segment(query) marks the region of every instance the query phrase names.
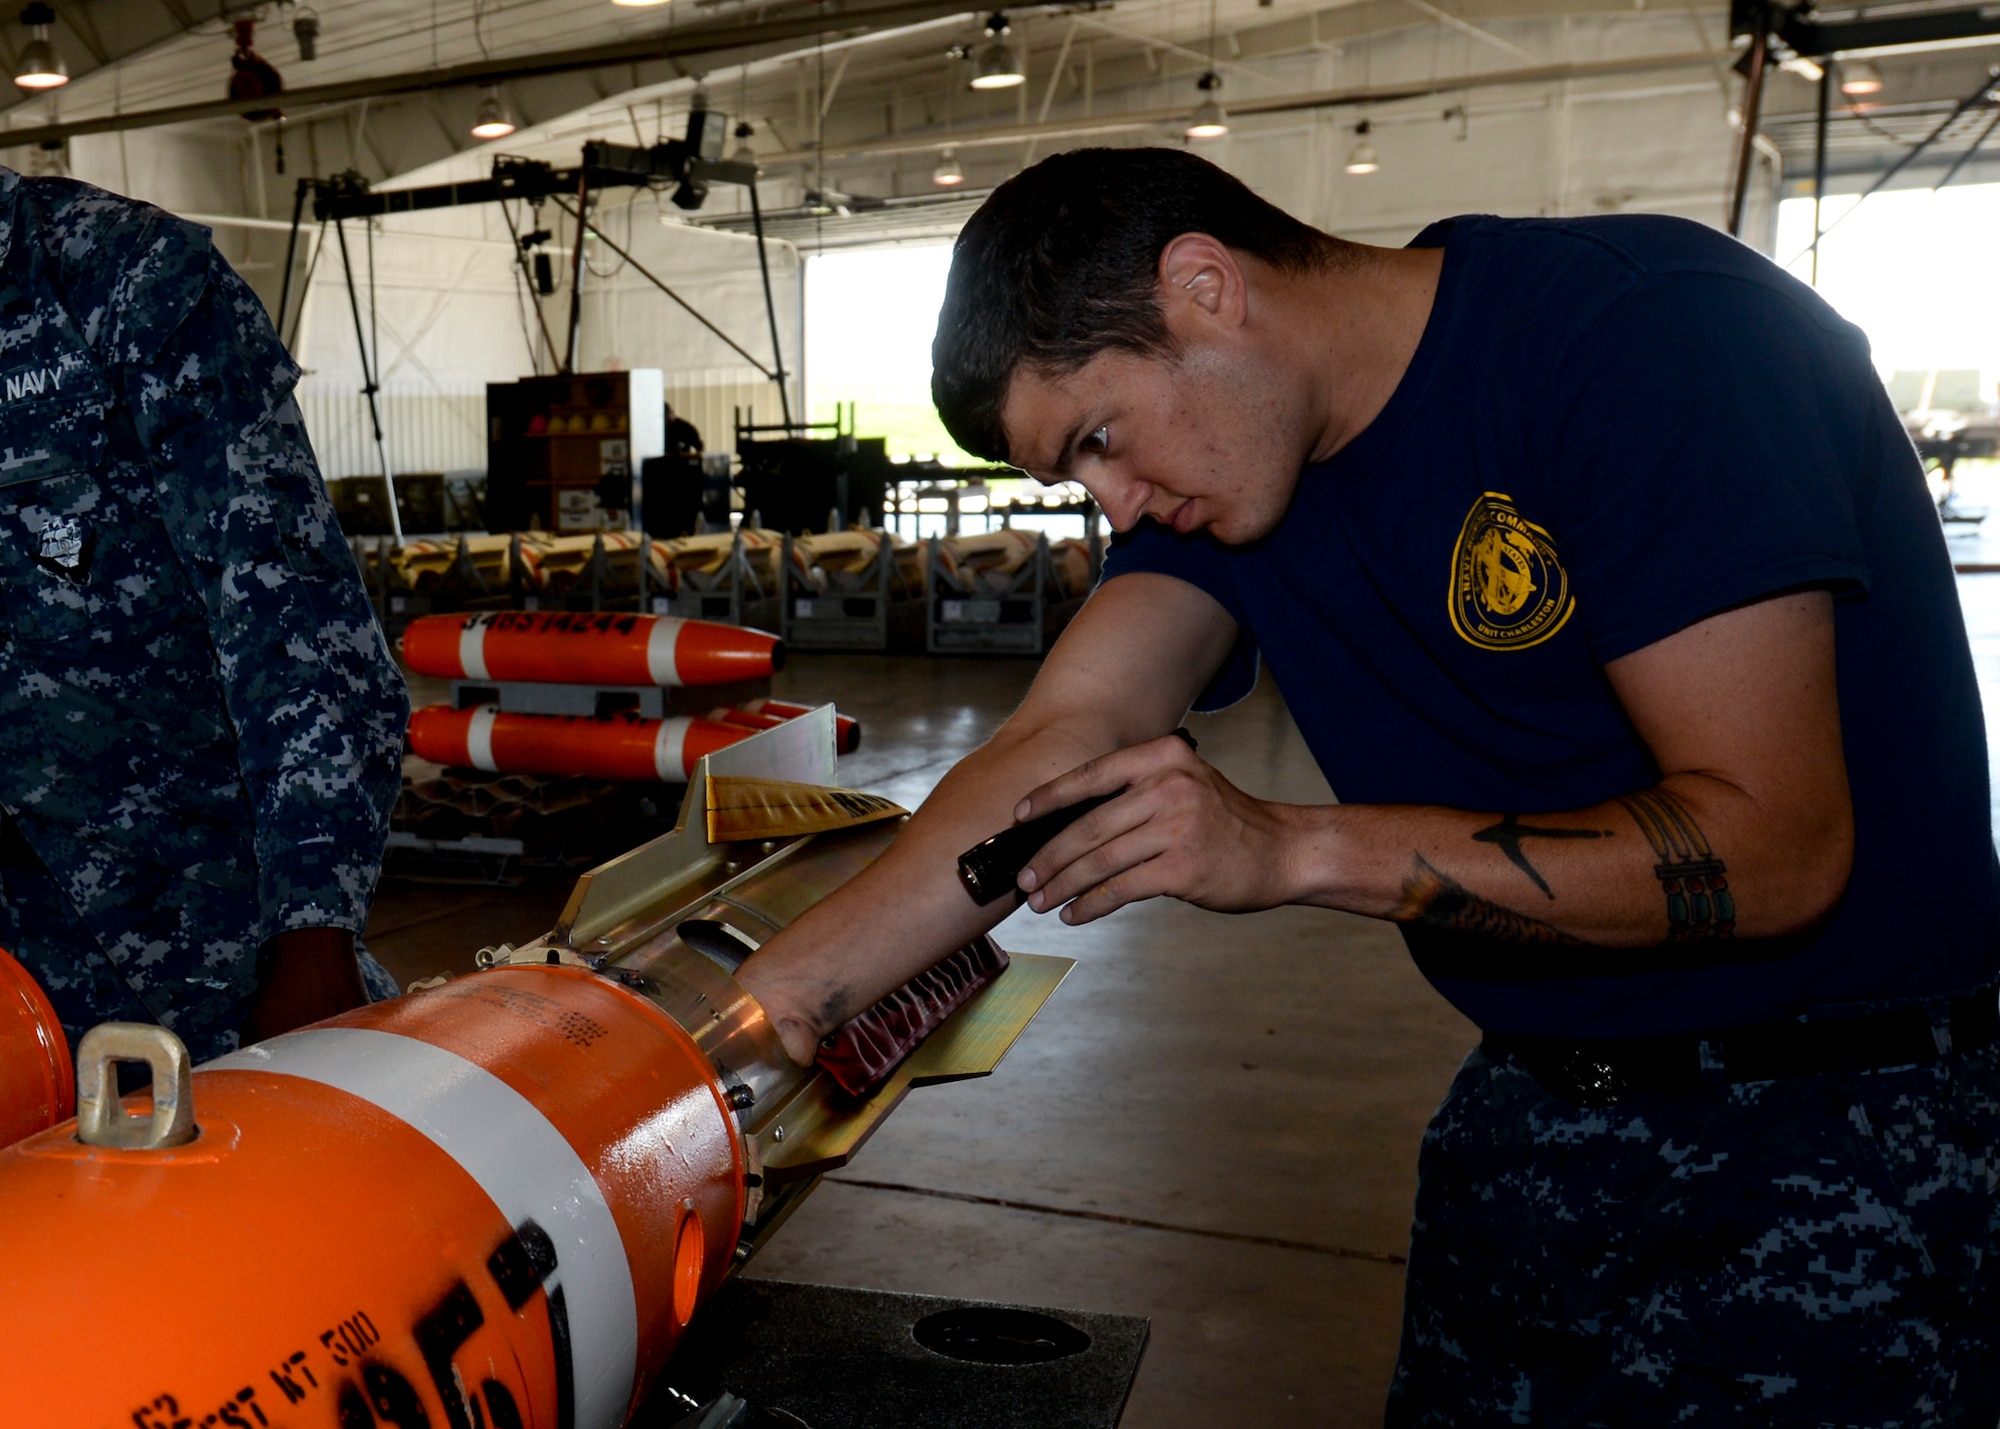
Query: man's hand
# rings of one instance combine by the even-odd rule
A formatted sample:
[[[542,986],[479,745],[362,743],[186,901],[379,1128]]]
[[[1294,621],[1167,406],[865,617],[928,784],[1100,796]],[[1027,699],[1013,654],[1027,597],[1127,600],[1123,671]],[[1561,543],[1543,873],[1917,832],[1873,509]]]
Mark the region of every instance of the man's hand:
[[[1004,825],[1024,792],[1113,749],[1145,744],[1175,727],[1230,651],[1237,629],[1222,606],[1189,584],[1151,573],[1113,579],[1095,592],[1058,641],[1022,705],[995,736],[947,775],[886,853],[845,887],[808,910],[743,963],[737,979],[764,1010],[794,1061],[810,1062],[820,1038],[989,928],[1012,910],[1005,900],[982,906],[969,897],[956,872],[956,856]],[[1167,740],[1181,755],[1191,754],[1178,738]],[[1104,785],[1107,791],[1125,782],[1121,775]]]
[[[360,977],[353,932],[336,928],[295,929],[278,935],[268,943],[257,990],[253,995],[242,1033],[246,1045],[301,1027],[365,1004],[368,999]]]
[[[1240,791],[1178,738],[1168,736],[1103,755],[1033,790],[1014,810],[1021,822],[1096,796],[1125,792],[1072,824],[1035,855],[1019,877],[1030,907],[1041,913],[1061,906],[1064,923],[1090,922],[1130,902],[1165,895],[1216,911],[1245,911],[1281,905],[1297,896],[1289,872],[1299,853],[1298,825],[1304,809],[1259,800]]]

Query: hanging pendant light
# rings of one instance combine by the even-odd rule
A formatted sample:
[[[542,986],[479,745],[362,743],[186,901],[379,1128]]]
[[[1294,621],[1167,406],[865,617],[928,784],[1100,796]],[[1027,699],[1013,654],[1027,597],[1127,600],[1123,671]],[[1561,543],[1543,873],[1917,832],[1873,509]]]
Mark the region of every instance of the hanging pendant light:
[[[1026,77],[1017,47],[1007,39],[1011,28],[1004,13],[996,10],[988,18],[985,26],[988,38],[979,48],[975,57],[974,74],[969,82],[970,88],[983,90],[1007,88],[1023,84]]]
[[[31,38],[23,48],[14,67],[13,80],[18,87],[36,91],[53,89],[69,83],[69,76],[66,65],[49,39],[49,30],[57,18],[50,5],[39,1],[23,8],[19,21],[31,31]]]
[[[1372,127],[1369,121],[1363,120],[1356,127],[1355,132],[1359,141],[1350,152],[1343,169],[1349,175],[1365,175],[1377,172],[1380,167],[1380,160],[1376,150],[1368,138]]]
[[[1223,82],[1215,64],[1216,42],[1216,0],[1210,0],[1208,18],[1207,67],[1196,84],[1202,96],[1183,131],[1189,140],[1202,140],[1220,137],[1228,133],[1227,117],[1218,97]]]
[[[1842,94],[1852,96],[1865,96],[1877,94],[1884,88],[1884,79],[1878,67],[1868,60],[1861,60],[1842,66],[1839,86]]]
[[[498,139],[514,133],[517,127],[504,100],[496,88],[489,88],[479,104],[471,130],[472,135],[482,140]]]
[[[941,187],[955,187],[965,182],[965,175],[961,164],[957,156],[955,148],[947,147],[943,152],[932,174],[933,183]]]
[[[1217,96],[1223,82],[1217,72],[1212,69],[1202,74],[1197,86],[1204,96],[1194,110],[1184,131],[1188,139],[1201,140],[1223,137],[1229,130],[1226,113]]]

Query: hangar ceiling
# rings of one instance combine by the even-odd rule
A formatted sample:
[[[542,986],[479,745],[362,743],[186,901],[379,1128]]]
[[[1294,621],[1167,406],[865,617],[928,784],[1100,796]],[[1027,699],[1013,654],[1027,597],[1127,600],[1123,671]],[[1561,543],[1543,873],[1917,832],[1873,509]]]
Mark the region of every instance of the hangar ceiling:
[[[1612,94],[1707,86],[1722,106],[1739,93],[1727,6],[1628,0],[1099,0],[1006,10],[1028,82],[985,93],[966,88],[988,12],[940,0],[682,0],[636,8],[595,0],[322,0],[314,6],[210,0],[62,0],[52,36],[73,77],[66,87],[1,104],[16,164],[32,145],[165,122],[248,146],[255,167],[271,170],[282,146],[287,175],[244,206],[283,214],[290,176],[356,170],[371,182],[420,181],[481,165],[492,148],[568,162],[588,134],[644,143],[678,130],[701,75],[716,108],[751,121],[757,157],[796,213],[836,205],[858,235],[953,227],[968,199],[1053,145],[1178,141],[1202,71],[1214,68],[1234,125],[1329,108],[1364,115],[1401,103],[1458,118],[1580,87]],[[1950,49],[1869,54],[1885,81],[1877,94],[1838,101],[1828,129],[1832,173],[1877,173],[1964,106],[1923,162],[1947,166],[1981,136],[1995,101],[1964,102],[2000,52],[2000,35]],[[256,20],[256,50],[285,75],[284,120],[244,123],[224,100],[237,20]],[[1817,86],[1781,73],[1765,98],[1763,127],[1792,175],[1811,165]],[[468,133],[476,108],[489,92],[510,106],[521,130],[492,147]],[[1966,10],[1953,0],[1894,0],[1858,11],[1821,9],[1822,21]],[[962,161],[969,183],[955,193],[936,189],[930,175],[947,146]],[[310,9],[319,23],[316,58],[303,59],[292,26]],[[0,25],[0,55],[11,64],[29,32]]]

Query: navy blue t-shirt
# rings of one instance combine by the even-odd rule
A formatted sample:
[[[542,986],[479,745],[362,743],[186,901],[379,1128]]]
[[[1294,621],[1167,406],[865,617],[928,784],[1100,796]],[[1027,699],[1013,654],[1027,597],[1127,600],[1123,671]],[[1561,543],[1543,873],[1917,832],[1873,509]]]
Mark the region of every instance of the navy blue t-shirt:
[[[1345,802],[1432,804],[1486,812],[1549,813],[1593,804],[1655,785],[1660,773],[1615,700],[1603,666],[1734,604],[1809,585],[1834,590],[1839,703],[1857,825],[1853,875],[1840,906],[1815,935],[1789,940],[1738,939],[1646,949],[1542,948],[1405,924],[1416,962],[1443,994],[1486,1030],[1591,1037],[1705,1029],[1856,1003],[1957,993],[1991,981],[2000,962],[2000,876],[1989,827],[1986,750],[1978,692],[1944,540],[1916,458],[1870,362],[1865,338],[1806,287],[1736,241],[1692,222],[1648,215],[1565,220],[1462,218],[1431,226],[1414,243],[1446,249],[1434,307],[1411,367],[1377,420],[1330,460],[1305,468],[1288,514],[1268,539],[1236,549],[1146,524],[1113,546],[1106,577],[1153,570],[1194,583],[1230,611],[1242,637],[1202,707],[1241,698],[1266,662],[1338,798]]]

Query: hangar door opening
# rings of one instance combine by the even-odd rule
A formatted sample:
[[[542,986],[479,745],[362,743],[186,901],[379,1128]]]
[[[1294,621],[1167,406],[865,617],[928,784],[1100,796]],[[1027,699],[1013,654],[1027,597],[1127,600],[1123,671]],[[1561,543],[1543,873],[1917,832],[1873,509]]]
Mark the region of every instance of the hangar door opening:
[[[2000,554],[2000,517],[1975,519],[2000,505],[2000,464],[1993,455],[2000,433],[2000,265],[1994,261],[1994,234],[2000,232],[2000,183],[1881,192],[1860,203],[1856,195],[1829,196],[1823,204],[1815,286],[1835,308],[1865,332],[1890,395],[1926,460],[1956,553],[1975,542]],[[1797,277],[1813,282],[1813,201],[1800,198],[1784,200],[1779,209],[1777,254]]]
[[[1816,286],[1838,311],[1866,331],[1878,369],[1925,463],[1954,564],[1986,713],[1990,767],[2000,750],[2000,458],[2000,263],[1995,262],[1994,234],[2000,233],[2000,183],[1885,191],[1858,203],[1856,195],[1831,196],[1823,203]],[[1799,278],[1812,280],[1813,203],[1809,198],[1787,200],[1779,207],[1778,255]],[[1992,769],[1995,827],[2000,830],[2000,769]]]
[[[1083,491],[1068,484],[1052,489],[1021,479],[996,475],[968,485],[987,464],[958,448],[938,417],[931,400],[931,346],[949,272],[952,246],[942,243],[826,253],[807,257],[804,296],[804,366],[807,409],[812,422],[834,421],[845,404],[852,404],[858,435],[884,437],[891,461],[913,464],[898,476],[898,534],[910,537],[979,532],[1005,522],[1020,529],[1046,532],[1052,541],[1086,536]],[[961,469],[948,477],[937,466]]]

